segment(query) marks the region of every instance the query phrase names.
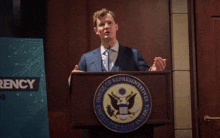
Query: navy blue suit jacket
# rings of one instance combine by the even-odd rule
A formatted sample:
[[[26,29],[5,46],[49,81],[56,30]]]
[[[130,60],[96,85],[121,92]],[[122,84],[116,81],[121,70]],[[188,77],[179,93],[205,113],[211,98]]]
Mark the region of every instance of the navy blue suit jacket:
[[[149,69],[149,67],[146,62],[143,58],[139,50],[135,49],[134,49],[120,45],[119,44],[119,49],[118,56],[115,63],[116,71],[148,71]],[[91,72],[98,72],[102,71],[102,63],[101,56],[100,47],[96,49],[87,53],[83,54],[78,65],[79,66],[79,70]]]

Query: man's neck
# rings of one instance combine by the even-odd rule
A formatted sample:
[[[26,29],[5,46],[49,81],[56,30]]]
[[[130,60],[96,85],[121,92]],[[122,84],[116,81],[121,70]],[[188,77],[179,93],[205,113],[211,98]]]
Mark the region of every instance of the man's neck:
[[[110,48],[114,46],[117,42],[116,38],[115,40],[110,41],[112,40],[108,41],[102,41],[102,45],[106,48],[109,48],[110,45]]]

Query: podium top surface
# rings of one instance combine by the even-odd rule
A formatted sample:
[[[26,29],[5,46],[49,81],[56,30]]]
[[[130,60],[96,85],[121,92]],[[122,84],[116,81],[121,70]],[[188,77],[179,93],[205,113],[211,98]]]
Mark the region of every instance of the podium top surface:
[[[173,72],[163,71],[122,71],[120,72],[74,72],[70,74],[73,75],[78,75],[76,76],[81,75],[93,75],[91,74],[98,75],[108,75],[106,74],[110,75],[121,74],[136,75],[140,74],[149,75],[163,75],[167,74],[167,75],[172,73]]]

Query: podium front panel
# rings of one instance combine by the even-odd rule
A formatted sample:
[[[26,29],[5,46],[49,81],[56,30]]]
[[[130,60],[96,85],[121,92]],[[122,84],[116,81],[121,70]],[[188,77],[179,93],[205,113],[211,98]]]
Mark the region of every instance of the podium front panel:
[[[126,74],[131,75],[141,80],[147,87],[151,95],[152,101],[152,107],[150,116],[146,122],[146,124],[169,124],[173,123],[173,108],[171,74],[170,72],[144,72],[101,72],[100,73],[96,72],[73,73],[71,77],[70,96],[70,108],[71,121],[72,127],[90,126],[97,125],[102,125],[97,118],[94,110],[93,103],[94,96],[97,89],[102,82],[109,77],[113,75],[120,74]]]

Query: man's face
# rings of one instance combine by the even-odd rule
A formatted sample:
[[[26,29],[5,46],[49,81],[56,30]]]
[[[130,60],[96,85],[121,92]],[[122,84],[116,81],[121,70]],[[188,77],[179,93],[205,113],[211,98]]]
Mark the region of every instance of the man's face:
[[[116,41],[116,33],[118,29],[118,24],[115,23],[114,19],[111,14],[108,13],[108,14],[103,17],[102,17],[99,19],[97,19],[97,27],[94,27],[94,30],[96,34],[100,36],[101,39],[108,40],[115,39]]]

